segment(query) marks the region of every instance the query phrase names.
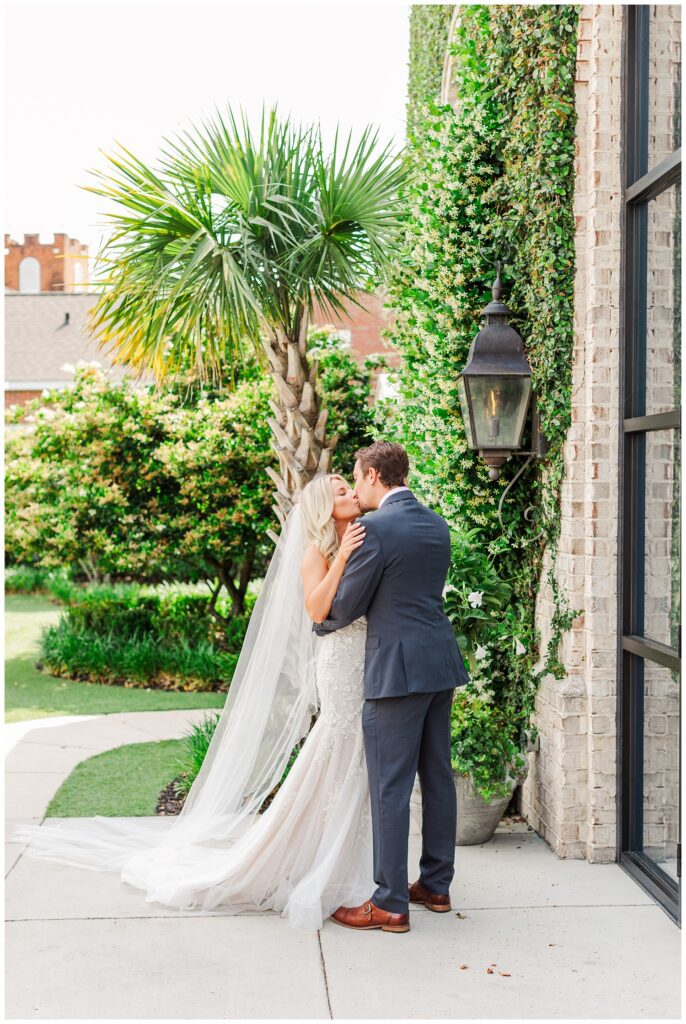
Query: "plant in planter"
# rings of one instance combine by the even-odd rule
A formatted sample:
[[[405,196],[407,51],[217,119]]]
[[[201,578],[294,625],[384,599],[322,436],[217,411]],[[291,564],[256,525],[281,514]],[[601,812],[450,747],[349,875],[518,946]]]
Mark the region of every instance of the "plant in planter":
[[[508,804],[515,786],[526,777],[528,769],[527,759],[514,738],[505,713],[494,703],[491,694],[471,683],[456,692],[451,715],[452,761],[456,784],[458,808],[456,845],[472,845],[485,842],[492,836]]]

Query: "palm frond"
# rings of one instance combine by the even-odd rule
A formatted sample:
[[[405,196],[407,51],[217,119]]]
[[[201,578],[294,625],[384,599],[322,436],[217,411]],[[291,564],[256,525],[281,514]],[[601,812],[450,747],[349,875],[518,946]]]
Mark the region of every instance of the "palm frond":
[[[204,373],[243,357],[246,338],[256,343],[265,327],[293,332],[305,311],[317,304],[340,313],[391,260],[401,227],[402,196],[406,173],[402,157],[378,146],[378,133],[367,127],[358,141],[336,135],[330,156],[325,153],[319,126],[298,126],[278,117],[275,109],[263,110],[258,133],[253,133],[244,112],[237,116],[230,108],[164,142],[156,168],[148,166],[119,143],[105,171],[93,171],[97,184],[82,187],[108,200],[114,208],[106,212],[112,232],[98,258],[106,285],[92,313],[91,326],[100,340],[118,360],[155,373],[160,378],[194,360]]]

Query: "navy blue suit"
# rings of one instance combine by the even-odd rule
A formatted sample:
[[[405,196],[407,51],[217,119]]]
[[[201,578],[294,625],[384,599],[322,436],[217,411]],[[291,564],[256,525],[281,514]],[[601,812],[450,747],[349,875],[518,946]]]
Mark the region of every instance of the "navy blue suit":
[[[410,796],[418,773],[422,792],[423,834],[420,879],[429,891],[447,895],[454,871],[456,808],[450,746],[450,711],[454,689],[470,679],[443,606],[442,594],[450,562],[449,528],[442,518],[421,504],[409,490],[390,493],[381,508],[365,516],[366,540],[350,556],[328,618],[313,628],[321,638],[366,614],[365,699],[362,720],[371,797],[376,890],[371,899],[376,905],[394,913],[406,913],[408,908],[407,856]]]

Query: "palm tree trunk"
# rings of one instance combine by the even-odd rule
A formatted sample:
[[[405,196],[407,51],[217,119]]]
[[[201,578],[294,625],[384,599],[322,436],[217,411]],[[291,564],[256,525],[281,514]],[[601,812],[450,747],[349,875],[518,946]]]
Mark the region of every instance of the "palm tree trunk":
[[[319,472],[329,472],[337,437],[326,438],[327,409],[320,407],[316,386],[318,366],[315,361],[310,368],[307,352],[308,315],[303,312],[297,337],[289,337],[280,327],[263,336],[263,344],[268,357],[276,389],[275,399],[269,401],[273,416],[267,419],[273,435],[271,445],[279,460],[279,471],[269,466],[267,472],[275,485],[273,508],[282,526],[295,501],[305,485]],[[272,531],[268,531],[273,540],[277,539]]]

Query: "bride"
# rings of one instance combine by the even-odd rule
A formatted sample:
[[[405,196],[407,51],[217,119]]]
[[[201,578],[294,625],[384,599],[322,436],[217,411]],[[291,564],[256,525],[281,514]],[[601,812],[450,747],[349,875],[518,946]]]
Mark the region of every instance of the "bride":
[[[349,555],[365,540],[358,499],[344,479],[335,473],[317,477],[305,487],[284,528],[258,597],[227,699],[202,766],[178,818],[47,820],[41,825],[17,827],[13,838],[28,840],[27,855],[93,869],[118,871],[123,881],[145,892],[147,902],[159,902],[182,910],[225,914],[269,910],[278,912],[296,926],[317,930],[340,905],[357,906],[373,891],[371,811],[361,722],[366,626],[364,617],[320,639],[312,631],[312,622],[327,618]],[[289,773],[266,810],[259,810],[281,779],[297,744],[306,737]],[[320,714],[308,734],[313,712]]]

